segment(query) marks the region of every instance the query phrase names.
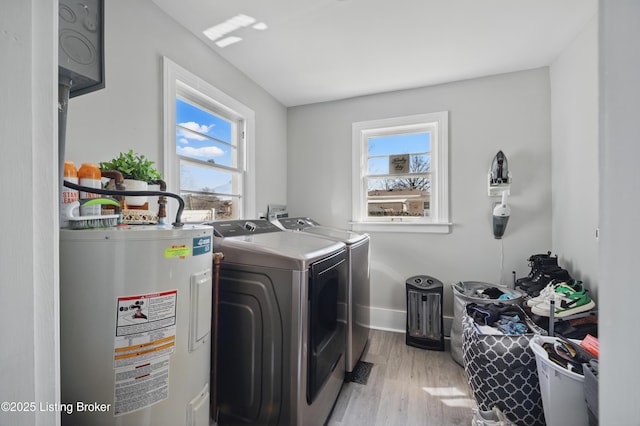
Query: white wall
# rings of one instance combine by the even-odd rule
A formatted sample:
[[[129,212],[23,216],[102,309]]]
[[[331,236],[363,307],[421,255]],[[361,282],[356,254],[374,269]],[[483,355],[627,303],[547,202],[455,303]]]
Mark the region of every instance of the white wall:
[[[57,62],[58,2],[39,0],[3,0],[0,15],[0,55],[3,59],[0,83],[0,177],[3,183],[2,196],[6,208],[0,209],[0,219],[4,225],[0,247],[0,362],[0,401],[52,403],[60,402],[59,355],[58,253]],[[70,100],[69,112],[67,158],[77,162],[98,162],[131,147],[160,162],[162,149],[161,56],[166,55],[256,111],[257,178],[258,208],[266,209],[268,200],[286,201],[286,112],[283,106],[160,11],[149,0],[110,0],[106,2],[106,89]],[[0,410],[0,425],[60,425],[59,412],[38,411],[9,413]]]
[[[57,203],[57,108],[57,3],[48,1],[3,0],[0,15],[0,56],[2,60],[0,84],[0,134],[2,197],[4,208],[0,209],[0,220],[3,225],[0,249],[0,375],[0,402],[55,402],[59,400],[58,260]],[[59,425],[59,416],[53,412],[0,412],[0,425]]]
[[[520,273],[526,272],[524,257],[551,244],[548,208],[550,179],[549,123],[534,110],[543,109],[549,98],[544,70],[533,71],[337,103],[333,114],[325,104],[291,109],[291,169],[289,203],[293,214],[311,214],[330,225],[345,226],[349,216],[348,187],[350,160],[350,122],[381,117],[386,113],[407,114],[433,109],[451,109],[452,187],[452,217],[457,226],[446,236],[421,235],[407,239],[407,261],[392,255],[404,246],[386,235],[374,234],[375,258],[395,282],[376,279],[376,289],[393,290],[394,306],[399,306],[404,278],[414,273],[429,273],[444,280],[493,280],[496,273],[495,242],[490,240],[490,216],[483,180],[495,150],[503,147],[514,167],[514,211],[505,239],[506,265],[517,264]],[[0,353],[0,400],[57,402],[59,396],[58,359],[56,170],[55,73],[57,11],[52,3],[40,0],[3,0],[0,18],[0,56],[13,59],[3,62],[0,83],[0,138],[4,209],[0,209],[3,227],[0,249],[0,312],[2,349]],[[600,392],[600,424],[632,425],[640,418],[635,389],[640,380],[635,354],[640,353],[635,289],[640,229],[637,224],[640,144],[636,141],[640,128],[637,100],[640,96],[640,52],[635,43],[640,37],[640,6],[636,1],[600,0],[600,21],[599,216],[601,232],[598,267],[601,359]],[[258,88],[218,58],[203,58],[205,51],[146,2],[107,1],[112,30],[108,34],[107,89],[72,100],[71,119],[75,120],[70,148],[73,161],[96,161],[123,148],[149,149],[160,155],[159,55],[136,50],[167,44],[177,61],[199,73],[206,78],[268,118],[259,128],[269,134],[260,152],[273,164],[259,163],[259,190],[274,185],[284,187],[283,146],[282,109]],[[38,412],[13,416],[0,412],[0,422],[15,425],[51,425],[59,423],[57,414]],[[259,205],[287,200],[278,190],[259,193]],[[506,111],[506,128],[492,128],[492,112]],[[119,49],[131,57],[145,56],[128,69],[119,59]],[[142,103],[131,89],[136,87],[156,100]],[[304,167],[327,178],[308,181]],[[540,235],[522,235],[528,220]],[[122,72],[144,74],[128,84]],[[320,163],[334,160],[339,167],[328,172]],[[150,25],[144,32],[136,30],[139,18]],[[137,120],[130,116],[138,103],[143,107]],[[303,193],[320,189],[325,198]],[[510,90],[516,97],[500,107]],[[122,47],[113,42],[122,38],[127,42]],[[476,97],[483,91],[485,103]],[[162,24],[162,31],[150,27]],[[421,267],[410,264],[421,260]],[[523,128],[533,133],[520,134]],[[134,35],[146,40],[136,42]]]
[[[598,249],[596,235],[598,223],[598,202],[599,198],[598,175],[598,37],[597,19],[595,16],[573,42],[550,67],[551,91],[552,143],[552,249],[559,259],[559,264],[570,272],[574,278],[582,280],[597,301],[597,263]]]
[[[445,315],[452,315],[452,297],[450,284],[457,281],[512,282],[511,271],[516,269],[518,277],[528,274],[527,258],[533,253],[545,252],[551,249],[551,196],[550,93],[548,68],[537,69],[423,88],[290,108],[288,112],[288,202],[290,215],[308,215],[327,225],[346,228],[351,217],[351,123],[359,121],[446,110],[450,111],[450,209],[453,228],[449,235],[419,234],[371,233],[372,324],[378,327],[401,330],[405,329],[405,279],[422,274],[434,276],[445,283]],[[495,200],[487,196],[487,176],[493,157],[501,148],[507,156],[513,179],[510,201],[512,213],[504,239],[504,277],[500,276],[500,240],[494,240],[492,233],[492,207]]]
[[[66,159],[74,161],[77,167],[84,162],[106,161],[131,148],[154,160],[161,168],[163,140],[162,113],[162,55],[167,57],[253,110],[256,116],[256,204],[258,211],[266,211],[267,202],[286,202],[286,109],[262,89],[169,17],[149,0],[110,0],[105,2],[105,39],[106,89],[71,99],[69,109]]]
[[[599,294],[600,379],[599,383],[600,425],[637,425],[640,421],[640,407],[637,389],[640,377],[636,353],[640,353],[640,340],[638,336],[638,270],[640,228],[638,224],[640,176],[638,161],[640,157],[640,144],[637,139],[640,134],[640,110],[638,102],[640,98],[640,50],[637,42],[640,38],[640,3],[633,0],[601,0],[599,24],[600,125],[599,164],[600,209],[599,272],[600,289]]]

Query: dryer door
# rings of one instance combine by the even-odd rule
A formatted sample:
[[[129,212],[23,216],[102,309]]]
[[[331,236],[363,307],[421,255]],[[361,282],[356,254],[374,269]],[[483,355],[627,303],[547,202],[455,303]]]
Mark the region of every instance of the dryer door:
[[[273,282],[286,282],[287,276],[286,271],[273,271],[268,275],[256,268],[246,267],[242,270],[223,264],[220,275],[218,365],[219,365],[217,386],[220,424],[277,424],[281,422],[283,383],[283,326],[273,286]]]
[[[338,364],[345,351],[345,319],[339,316],[340,305],[346,303],[346,291],[348,275],[346,251],[342,251],[335,255],[311,265],[309,283],[309,309],[308,314],[309,322],[309,350],[307,386],[307,403],[312,404],[314,400]]]

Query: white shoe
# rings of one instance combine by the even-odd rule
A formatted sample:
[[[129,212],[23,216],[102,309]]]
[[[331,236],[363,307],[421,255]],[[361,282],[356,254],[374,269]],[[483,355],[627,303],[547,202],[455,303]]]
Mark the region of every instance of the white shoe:
[[[579,313],[588,311],[592,309],[596,306],[595,302],[589,297],[586,290],[569,292],[562,294],[555,293],[554,308],[554,316],[557,318],[562,318]],[[542,302],[532,307],[532,313],[541,316],[550,316],[551,304],[551,300]]]
[[[499,408],[494,406],[492,410],[488,411],[482,411],[478,409],[473,409],[474,415],[472,421],[472,426],[515,426],[515,423],[511,422]]]
[[[539,303],[543,302],[545,300],[549,300],[552,293],[555,292],[556,287],[560,284],[553,281],[540,291],[538,296],[530,298],[526,302],[527,306],[532,307]]]
[[[553,294],[556,299],[559,299],[563,295],[568,295],[577,292],[584,292],[584,289],[580,280],[572,280],[568,282],[552,282],[542,290],[539,296],[527,300],[527,305],[532,308],[537,305],[544,303],[549,304]]]

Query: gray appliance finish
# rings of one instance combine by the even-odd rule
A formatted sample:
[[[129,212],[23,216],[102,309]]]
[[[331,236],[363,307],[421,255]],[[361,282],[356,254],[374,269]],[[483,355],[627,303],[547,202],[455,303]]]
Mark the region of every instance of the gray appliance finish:
[[[311,218],[305,217],[288,218],[286,214],[274,217],[270,220],[282,229],[292,231],[299,231],[316,236],[345,243],[347,248],[349,268],[349,277],[347,291],[346,316],[347,320],[346,339],[346,353],[345,380],[349,381],[354,368],[361,357],[368,341],[370,320],[370,268],[369,263],[370,257],[369,238],[368,234],[360,234],[346,230],[323,226]]]
[[[346,298],[347,263],[345,244],[282,231],[266,220],[248,221],[221,221],[207,223],[214,227],[214,250],[224,254],[219,276],[218,389],[218,424],[323,425],[328,418],[342,386],[344,374],[344,321],[337,316],[338,307]]]

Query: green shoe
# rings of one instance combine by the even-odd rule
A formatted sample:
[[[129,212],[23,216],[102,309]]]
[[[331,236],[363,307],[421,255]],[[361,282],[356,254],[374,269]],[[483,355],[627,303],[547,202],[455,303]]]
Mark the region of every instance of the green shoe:
[[[554,313],[555,317],[561,318],[590,310],[596,306],[594,301],[590,298],[585,289],[581,291],[568,292],[564,294],[556,294],[554,306],[555,306]],[[532,307],[532,313],[542,316],[549,316],[550,314],[551,304],[549,300],[538,304]]]

